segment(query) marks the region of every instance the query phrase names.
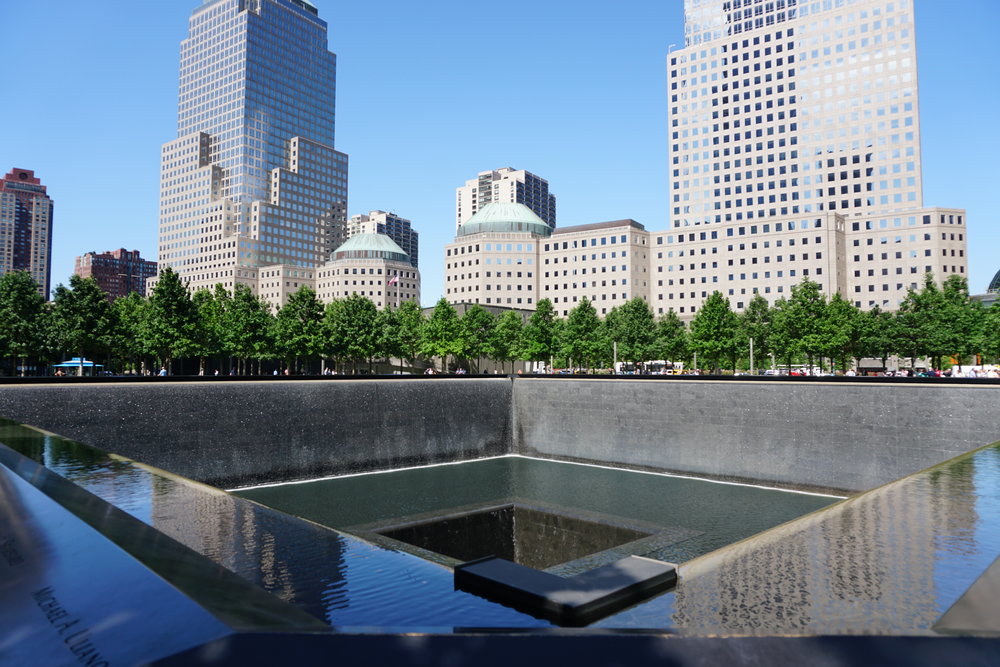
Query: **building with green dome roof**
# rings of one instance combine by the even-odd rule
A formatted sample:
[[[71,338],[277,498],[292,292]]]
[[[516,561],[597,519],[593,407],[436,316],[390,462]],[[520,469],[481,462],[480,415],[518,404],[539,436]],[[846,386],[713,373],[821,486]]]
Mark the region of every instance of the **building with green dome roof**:
[[[517,203],[498,202],[488,204],[457,228],[457,236],[462,237],[482,233],[528,233],[543,237],[551,236],[552,228],[525,205]]]
[[[984,307],[989,308],[998,301],[998,294],[1000,294],[1000,270],[994,276],[990,282],[985,293],[973,295],[972,298],[980,302]]]
[[[598,314],[605,315],[613,308],[635,297],[649,302],[649,234],[641,224],[631,219],[586,224],[553,229],[525,205],[520,203],[492,202],[483,207],[458,228],[454,242],[446,246],[445,297],[452,304],[477,304],[529,310],[534,310],[540,298],[549,298],[558,314],[564,316],[585,297],[592,302]]]
[[[458,228],[455,241],[445,247],[445,290],[448,301],[452,303],[464,302],[500,305],[534,310],[538,292],[537,267],[539,242],[549,237],[553,230],[523,203],[488,203]]]
[[[395,307],[404,301],[420,301],[420,281],[419,270],[412,265],[409,257],[398,244],[385,234],[363,233],[353,236],[333,251],[328,262],[317,269],[316,288],[318,298],[325,302],[346,298],[354,294],[367,297],[380,309],[388,305]]]

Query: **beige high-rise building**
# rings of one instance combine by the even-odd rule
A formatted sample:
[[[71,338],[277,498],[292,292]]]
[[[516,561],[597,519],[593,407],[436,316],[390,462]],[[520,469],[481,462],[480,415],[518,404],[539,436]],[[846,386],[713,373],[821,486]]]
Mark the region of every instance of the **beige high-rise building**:
[[[524,204],[551,228],[556,227],[556,196],[549,193],[548,181],[524,170],[516,170],[510,167],[504,167],[496,170],[480,172],[476,179],[468,180],[465,185],[456,189],[456,230],[489,203],[517,203]]]
[[[611,309],[637,297],[649,302],[649,234],[641,224],[633,220],[614,221],[558,228],[542,246],[541,257],[541,298],[549,298],[557,315],[566,316],[583,296],[589,299],[599,315],[606,315]]]
[[[920,286],[924,272],[939,280],[967,273],[965,214],[961,209],[924,207],[922,193],[916,54],[912,0],[841,0],[837,2],[722,0],[685,0],[686,46],[668,57],[670,140],[671,230],[654,235],[652,305],[659,314],[671,309],[689,319],[712,290],[720,290],[738,311],[758,292],[774,303],[805,277],[817,281],[828,296],[838,292],[861,308],[897,308],[908,288]]]

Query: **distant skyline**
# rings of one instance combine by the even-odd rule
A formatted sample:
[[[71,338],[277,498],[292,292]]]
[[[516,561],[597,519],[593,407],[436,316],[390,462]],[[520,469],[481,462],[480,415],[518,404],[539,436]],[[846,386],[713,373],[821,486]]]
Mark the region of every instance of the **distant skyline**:
[[[633,217],[651,231],[666,230],[669,220],[666,64],[668,50],[683,46],[683,2],[643,0],[612,4],[588,1],[535,3],[529,12],[506,12],[445,0],[433,3],[353,3],[313,0],[329,26],[330,48],[338,57],[336,148],[350,155],[348,215],[382,209],[406,217],[421,234],[422,302],[431,306],[443,293],[443,246],[454,238],[455,189],[480,172],[506,166],[527,170],[547,179],[558,203],[558,227]],[[0,54],[17,72],[16,83],[9,79],[0,128],[0,168],[31,168],[46,186],[54,202],[52,285],[68,282],[75,256],[125,247],[155,261],[160,146],[176,136],[179,45],[196,2],[132,3],[110,0],[96,5],[57,0],[43,3],[11,3],[3,9],[7,29]],[[981,293],[1000,266],[999,187],[1000,128],[994,121],[1000,78],[993,73],[992,32],[1000,17],[1000,4],[992,0],[916,0],[924,204],[968,209],[970,292]]]

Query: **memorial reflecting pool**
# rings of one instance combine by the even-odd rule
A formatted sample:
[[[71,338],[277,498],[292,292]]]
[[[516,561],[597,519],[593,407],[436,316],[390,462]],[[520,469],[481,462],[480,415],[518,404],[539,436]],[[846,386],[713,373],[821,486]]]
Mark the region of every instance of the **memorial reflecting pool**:
[[[627,555],[642,555],[678,564],[835,502],[832,497],[611,468],[510,456],[492,459],[238,490],[237,495],[392,548],[402,548],[447,565],[489,555],[499,555],[538,568],[569,575]]]
[[[476,628],[547,627],[547,622],[454,589],[450,564],[468,555],[448,540],[412,534],[425,528],[447,535],[464,522],[481,531],[479,514],[494,514],[484,531],[509,535],[511,542],[551,542],[546,531],[559,529],[569,536],[558,553],[523,553],[556,574],[572,574],[631,552],[680,563],[678,588],[595,623],[600,628],[650,629],[691,636],[933,635],[934,631],[963,633],[963,625],[938,621],[1000,555],[1000,445],[985,447],[910,476],[839,502],[834,498],[514,456],[228,492],[85,445],[5,421],[0,424],[0,443],[66,478],[267,591],[335,627],[362,632],[450,632]]]

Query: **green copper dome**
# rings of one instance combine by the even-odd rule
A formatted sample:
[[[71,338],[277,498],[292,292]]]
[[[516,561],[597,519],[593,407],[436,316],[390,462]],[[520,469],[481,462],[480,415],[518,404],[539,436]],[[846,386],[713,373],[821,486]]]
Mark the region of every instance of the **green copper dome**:
[[[518,203],[505,203],[495,202],[488,204],[462,224],[457,231],[457,236],[462,236],[484,232],[528,232],[548,237],[552,232],[552,228],[525,205]]]
[[[987,293],[995,293],[1000,292],[1000,270],[994,276],[989,285],[987,289]]]
[[[350,259],[382,259],[403,262],[410,262],[407,253],[387,235],[366,233],[353,236],[335,250],[331,255],[331,260]]]

